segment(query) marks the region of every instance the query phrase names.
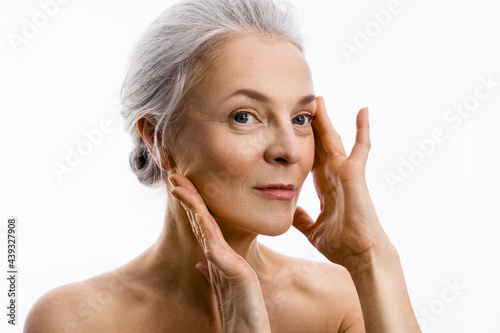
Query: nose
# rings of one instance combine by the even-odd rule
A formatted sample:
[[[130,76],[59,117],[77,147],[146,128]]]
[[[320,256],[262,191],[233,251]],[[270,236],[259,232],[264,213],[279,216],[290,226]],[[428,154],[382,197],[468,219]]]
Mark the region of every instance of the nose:
[[[264,156],[265,160],[269,163],[274,164],[293,164],[297,163],[302,159],[303,153],[302,148],[299,143],[297,136],[290,121],[281,122],[281,123],[268,129],[269,138]]]

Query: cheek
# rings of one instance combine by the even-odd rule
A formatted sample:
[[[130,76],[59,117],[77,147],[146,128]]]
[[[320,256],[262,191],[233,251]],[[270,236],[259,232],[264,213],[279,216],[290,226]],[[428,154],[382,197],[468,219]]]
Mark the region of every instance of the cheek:
[[[212,130],[192,137],[189,143],[189,147],[194,147],[195,154],[189,154],[183,163],[184,167],[182,172],[187,177],[191,179],[208,204],[210,202],[216,204],[218,199],[225,200],[225,196],[231,195],[234,191],[239,189],[252,168],[251,167],[255,162],[255,145],[247,138],[231,135],[222,131]]]

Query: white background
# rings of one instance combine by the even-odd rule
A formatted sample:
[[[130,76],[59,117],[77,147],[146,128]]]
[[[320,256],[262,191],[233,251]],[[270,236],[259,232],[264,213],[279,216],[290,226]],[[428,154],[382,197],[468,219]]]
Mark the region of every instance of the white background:
[[[390,1],[297,1],[292,1],[300,13],[306,44],[306,54],[313,72],[316,94],[325,96],[329,113],[346,146],[350,150],[355,134],[355,114],[363,105],[370,108],[372,147],[367,173],[371,194],[384,228],[399,251],[413,305],[425,332],[499,332],[500,264],[499,162],[500,80],[500,4],[493,0],[399,1],[398,11],[384,27],[378,26],[372,11],[387,9]],[[165,202],[163,195],[139,184],[129,167],[128,159],[131,143],[115,104],[131,47],[150,22],[174,1],[119,1],[73,0],[59,6],[58,11],[44,23],[41,4],[49,1],[2,1],[0,7],[0,37],[1,109],[0,212],[1,271],[6,271],[6,223],[9,216],[18,217],[18,315],[16,328],[6,324],[7,283],[3,277],[0,284],[0,332],[20,332],[29,308],[44,292],[60,285],[84,279],[114,268],[132,259],[155,241],[161,228]],[[58,178],[53,168],[54,163],[64,163],[69,149],[75,149],[86,140],[84,132],[97,129],[104,118],[111,123],[112,128],[71,171]],[[291,230],[283,236],[261,240],[283,253],[322,260],[298,231]],[[489,93],[460,123],[444,118],[454,104],[472,103],[481,77],[496,82]],[[316,196],[309,178],[298,203],[313,215],[318,213]],[[430,139],[435,128],[440,128],[446,138],[424,156],[416,142]],[[391,187],[386,178],[388,173],[398,175],[401,159],[410,159],[419,164]],[[39,24],[38,31],[16,47],[8,40],[15,34],[21,36],[26,20]],[[341,51],[348,44],[359,49],[350,58]],[[367,45],[361,45],[359,31],[370,30]]]

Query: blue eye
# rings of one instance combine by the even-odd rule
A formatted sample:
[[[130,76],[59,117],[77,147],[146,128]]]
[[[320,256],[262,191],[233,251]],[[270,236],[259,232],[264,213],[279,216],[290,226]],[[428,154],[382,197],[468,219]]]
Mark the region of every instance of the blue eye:
[[[249,113],[242,112],[233,116],[233,119],[238,123],[244,124],[249,123],[255,120],[255,117]]]
[[[295,124],[303,126],[305,125],[309,125],[312,121],[314,118],[314,116],[309,114],[305,114],[303,115],[299,115],[292,119],[292,123]]]

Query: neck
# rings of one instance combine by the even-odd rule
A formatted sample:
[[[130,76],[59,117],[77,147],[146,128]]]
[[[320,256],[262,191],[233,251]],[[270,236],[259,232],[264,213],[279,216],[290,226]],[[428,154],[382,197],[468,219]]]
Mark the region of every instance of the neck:
[[[167,205],[163,229],[160,236],[154,245],[133,262],[133,270],[142,274],[141,278],[148,286],[157,290],[174,290],[183,292],[186,296],[196,298],[199,302],[201,297],[207,302],[212,296],[210,286],[202,274],[194,268],[198,262],[207,260],[193,233],[187,216],[181,204],[172,198]],[[218,221],[219,226],[226,241],[232,248],[250,264],[258,276],[266,276],[272,267],[263,257],[261,250],[267,251],[257,243],[257,235],[236,228],[222,221]]]
[[[195,265],[199,261],[206,260],[201,247],[194,236],[189,220],[182,206],[177,201],[171,200],[166,210],[164,225],[161,235],[155,245],[158,251],[159,258],[163,257],[171,262],[174,261],[181,263],[186,263],[186,259],[191,258]],[[237,228],[216,217],[215,219],[221,230],[225,240],[229,245],[255,269],[259,270],[259,264],[261,261],[261,255],[257,239],[257,234],[251,233]],[[193,264],[191,268],[195,268]]]

